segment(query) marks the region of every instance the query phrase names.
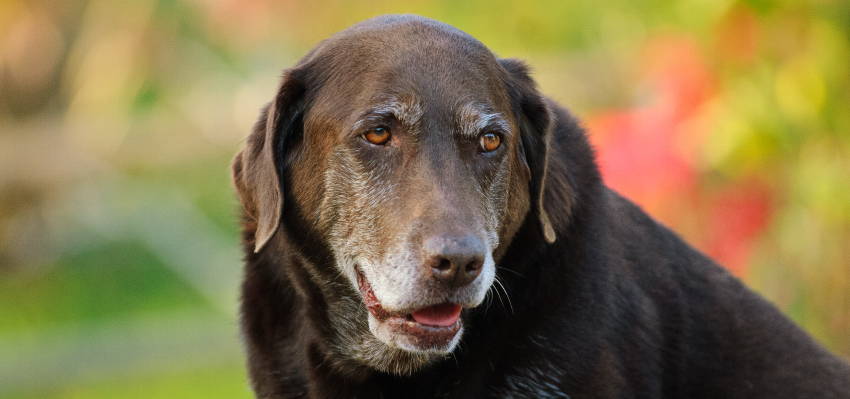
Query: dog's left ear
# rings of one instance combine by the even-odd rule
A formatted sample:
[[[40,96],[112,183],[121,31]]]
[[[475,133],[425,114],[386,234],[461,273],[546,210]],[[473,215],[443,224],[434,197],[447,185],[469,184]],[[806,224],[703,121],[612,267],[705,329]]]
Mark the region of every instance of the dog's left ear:
[[[528,68],[522,61],[514,59],[500,59],[499,62],[507,73],[507,85],[515,113],[520,126],[520,154],[529,170],[530,174],[530,189],[532,205],[532,211],[536,213],[545,241],[551,244],[556,238],[554,229],[544,205],[544,192],[548,162],[549,142],[553,125],[553,115],[541,94],[537,91],[535,83],[529,75]]]
[[[256,225],[254,236],[254,252],[259,252],[274,235],[278,229],[283,209],[282,159],[287,137],[291,137],[299,129],[303,129],[301,123],[304,110],[304,98],[305,86],[300,78],[298,68],[286,71],[274,100],[264,108],[259,119],[256,123],[252,133],[248,138],[244,149],[237,154],[232,164],[232,175],[235,186],[247,216],[253,219]]]

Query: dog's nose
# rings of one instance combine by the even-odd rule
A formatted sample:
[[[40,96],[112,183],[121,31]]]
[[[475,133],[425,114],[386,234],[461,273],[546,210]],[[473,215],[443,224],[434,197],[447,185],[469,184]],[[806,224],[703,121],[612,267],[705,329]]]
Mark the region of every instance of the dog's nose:
[[[427,239],[424,246],[425,258],[425,266],[434,278],[456,287],[462,286],[471,283],[481,272],[485,256],[485,246],[481,239],[471,235],[464,236],[440,236]]]

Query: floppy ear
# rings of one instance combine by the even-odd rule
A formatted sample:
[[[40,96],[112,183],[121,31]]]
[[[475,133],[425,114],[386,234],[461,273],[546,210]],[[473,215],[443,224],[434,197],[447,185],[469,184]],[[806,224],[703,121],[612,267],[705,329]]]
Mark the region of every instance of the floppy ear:
[[[553,116],[543,97],[538,93],[534,81],[530,78],[527,67],[522,61],[514,59],[500,59],[499,62],[508,74],[508,88],[516,115],[520,125],[520,154],[529,170],[530,174],[530,190],[532,205],[532,210],[537,216],[545,240],[550,244],[554,242],[556,238],[555,232],[547,212],[544,206],[544,193],[548,161],[549,141],[553,124]]]
[[[248,217],[252,218],[256,225],[254,236],[254,252],[259,252],[274,235],[278,229],[283,209],[282,154],[287,138],[292,136],[293,132],[302,129],[302,115],[304,110],[303,97],[305,88],[299,77],[299,71],[294,69],[285,72],[277,93],[273,101],[264,108],[249,137],[244,148],[237,154],[232,164],[232,177],[241,202]]]

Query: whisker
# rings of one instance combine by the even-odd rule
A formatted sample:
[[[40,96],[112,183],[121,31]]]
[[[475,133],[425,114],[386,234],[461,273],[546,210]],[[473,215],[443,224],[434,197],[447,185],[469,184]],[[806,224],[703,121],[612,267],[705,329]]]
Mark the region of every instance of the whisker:
[[[493,279],[499,286],[505,294],[506,298],[512,314],[515,313],[509,294],[506,289],[502,282],[497,278]],[[500,297],[501,299],[501,294]]]
[[[492,284],[488,289],[487,293],[485,296],[485,303],[484,312],[485,316],[487,314],[490,307],[492,306],[493,302],[493,298],[494,294],[492,293],[497,289]]]
[[[499,286],[501,286],[501,282],[496,278],[494,279],[494,283],[492,286],[494,289],[494,291],[498,298],[503,308],[506,308],[505,303],[500,292],[499,291]]]

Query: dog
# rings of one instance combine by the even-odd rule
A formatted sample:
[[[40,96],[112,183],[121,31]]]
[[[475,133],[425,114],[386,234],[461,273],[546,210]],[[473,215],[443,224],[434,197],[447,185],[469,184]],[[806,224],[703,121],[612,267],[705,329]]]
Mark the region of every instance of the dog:
[[[285,73],[275,98],[268,104],[232,165],[233,181],[243,208],[244,279],[242,287],[241,319],[251,383],[257,398],[850,398],[850,366],[820,346],[770,304],[629,201],[603,184],[585,133],[570,113],[538,92],[526,66],[519,60],[497,58],[480,42],[452,26],[418,16],[394,15],[364,21],[322,42]]]

